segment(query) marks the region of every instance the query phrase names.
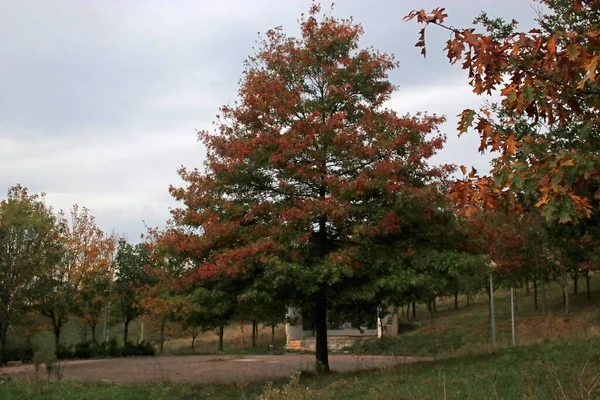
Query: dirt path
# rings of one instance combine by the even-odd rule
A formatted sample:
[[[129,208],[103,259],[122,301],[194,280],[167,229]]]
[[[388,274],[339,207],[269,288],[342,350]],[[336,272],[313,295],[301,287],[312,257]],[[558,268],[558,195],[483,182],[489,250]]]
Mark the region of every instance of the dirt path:
[[[63,380],[118,382],[170,381],[194,383],[225,383],[272,379],[289,376],[293,371],[313,370],[314,355],[287,355],[249,356],[175,356],[71,361],[65,362]],[[333,371],[341,372],[390,367],[404,363],[419,361],[420,359],[408,357],[334,355],[330,355],[330,366]],[[17,379],[27,379],[33,376],[33,365],[25,365],[1,369],[0,373],[8,374]]]

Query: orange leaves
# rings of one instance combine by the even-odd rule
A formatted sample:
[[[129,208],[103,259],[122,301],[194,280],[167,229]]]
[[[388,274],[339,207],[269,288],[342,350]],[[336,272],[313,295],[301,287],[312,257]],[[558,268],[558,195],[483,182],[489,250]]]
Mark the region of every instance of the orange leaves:
[[[558,5],[554,2],[541,0],[549,8],[548,15],[541,15],[539,21],[543,29],[533,29],[528,32],[514,32],[515,26],[498,27],[483,14],[477,21],[485,26],[483,33],[476,33],[473,28],[457,29],[437,24],[452,33],[445,49],[450,63],[463,59],[462,68],[469,72],[469,83],[476,94],[490,93],[499,88],[502,101],[499,110],[500,122],[494,122],[489,113],[464,110],[459,116],[459,136],[473,126],[481,138],[479,151],[499,152],[493,163],[504,167],[495,169],[498,188],[518,191],[535,189],[537,197],[536,202],[548,218],[563,221],[590,215],[591,195],[584,189],[590,186],[589,177],[593,169],[589,154],[585,161],[570,159],[554,165],[554,143],[547,143],[545,137],[555,130],[573,130],[573,135],[581,137],[581,144],[575,147],[588,152],[586,138],[580,132],[597,128],[599,107],[600,27],[595,19],[600,4],[596,1],[575,1],[570,5]],[[421,10],[410,13],[405,20],[415,19],[421,24],[436,23],[434,15]],[[527,121],[538,126],[540,133],[525,135],[520,133],[516,121]],[[460,196],[477,198],[466,185],[460,192]],[[419,33],[419,46],[424,46],[424,30]]]
[[[444,12],[446,8],[435,8],[432,12],[428,14],[423,9],[419,10],[415,10],[411,11],[408,15],[404,17],[405,22],[416,18],[418,23],[423,23],[427,24],[431,23],[436,24],[442,24],[444,20],[448,15]],[[415,47],[420,47],[422,56],[426,56],[425,35],[425,27],[420,30],[419,35],[419,39],[415,45]]]
[[[578,88],[580,89],[584,89],[586,81],[596,82],[596,71],[598,68],[600,60],[600,54],[596,54],[589,62],[585,67],[586,74],[583,80],[579,81]]]
[[[405,22],[416,18],[418,23],[434,23],[441,24],[445,19],[448,15],[445,12],[445,8],[435,8],[432,12],[428,14],[423,9],[419,10],[414,10],[404,17]]]
[[[505,154],[512,155],[514,155],[517,149],[518,149],[518,145],[516,137],[511,134],[507,137],[506,141],[506,145]]]

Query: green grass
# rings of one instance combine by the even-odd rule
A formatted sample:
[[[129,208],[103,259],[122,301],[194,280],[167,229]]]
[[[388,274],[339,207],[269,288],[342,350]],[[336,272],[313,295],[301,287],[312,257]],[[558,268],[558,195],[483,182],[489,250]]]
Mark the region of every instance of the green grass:
[[[512,399],[522,398],[545,399],[561,398],[565,399],[584,398],[600,398],[600,382],[598,366],[600,359],[600,340],[572,340],[506,349],[430,362],[402,366],[386,371],[370,372],[345,376],[335,376],[317,380],[310,384],[314,389],[316,398],[339,399],[388,399],[392,398],[423,399],[434,399],[445,398],[444,392],[448,398],[463,398],[482,399],[489,398]]]
[[[510,301],[507,291],[501,289],[495,293],[498,342],[496,347],[491,347],[487,296],[481,295],[467,308],[463,298],[459,310],[454,310],[453,299],[440,302],[435,320],[431,323],[424,309],[419,307],[417,319],[403,317],[402,323],[412,325],[399,338],[361,341],[351,352],[358,354],[390,354],[434,357],[432,361],[358,373],[317,376],[306,374],[296,378],[277,381],[273,385],[257,382],[234,385],[208,385],[198,386],[172,383],[130,384],[19,382],[0,382],[0,399],[204,399],[255,399],[311,399],[468,399],[600,399],[600,316],[596,301],[587,300],[585,293],[571,298],[571,315],[564,319],[560,289],[555,285],[548,287],[546,316],[533,308],[533,294],[526,296],[524,290],[518,290],[517,334],[518,346],[510,346]],[[265,354],[268,346],[262,345],[256,348],[230,349],[227,354]],[[593,299],[600,298],[600,289],[592,292]]]
[[[269,398],[305,399],[433,399],[446,398],[499,399],[529,398],[534,399],[561,399],[600,398],[600,381],[598,366],[600,362],[600,340],[571,339],[550,343],[544,343],[463,356],[436,361],[400,366],[394,368],[350,374],[333,374],[317,377],[310,375],[290,384],[281,381],[274,384]],[[210,385],[198,386],[167,383],[140,384],[58,383],[3,382],[0,386],[0,399],[116,399],[253,399],[269,390],[263,383],[252,383],[245,385]]]
[[[0,398],[15,400],[128,400],[167,400],[210,399],[255,399],[262,391],[263,383],[250,384],[244,387],[232,385],[211,385],[199,386],[165,383],[131,384],[87,383],[67,382],[53,383],[43,382],[27,383],[5,382],[0,385]]]
[[[399,355],[444,358],[467,353],[478,352],[491,346],[491,335],[488,300],[487,295],[480,295],[475,303],[468,307],[462,302],[458,310],[454,310],[453,298],[439,303],[437,315],[431,323],[425,309],[418,309],[418,318],[408,320],[404,317],[402,322],[411,324],[411,330],[401,334],[399,338],[369,339],[356,342],[355,346],[345,350],[354,354]],[[547,313],[543,316],[541,308],[535,311],[533,293],[526,297],[524,289],[517,291],[518,309],[516,316],[516,338],[518,343],[531,344],[546,340],[554,340],[567,337],[582,337],[593,336],[600,327],[600,314],[595,301],[587,299],[586,294],[570,297],[570,318],[564,318],[561,292],[557,284],[547,288]],[[510,299],[507,290],[498,290],[495,294],[495,314],[498,346],[507,348],[511,344]],[[600,297],[600,290],[594,290],[592,294],[592,299]]]

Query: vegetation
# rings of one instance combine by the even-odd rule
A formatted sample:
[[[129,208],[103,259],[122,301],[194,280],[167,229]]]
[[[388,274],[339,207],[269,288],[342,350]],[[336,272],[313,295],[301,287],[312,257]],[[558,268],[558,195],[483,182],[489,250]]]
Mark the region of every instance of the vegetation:
[[[396,89],[387,76],[398,65],[393,56],[358,47],[363,28],[352,21],[322,15],[316,2],[300,20],[300,38],[287,37],[280,28],[269,30],[245,65],[237,104],[221,108],[215,132],[202,131],[199,136],[208,150],[203,170],[180,169],[183,187],[171,187],[171,195],[181,203],[165,230],[151,229],[141,243],[133,244],[100,231],[88,209],[74,205],[68,214],[51,210],[40,195],[32,195],[21,185],[12,186],[0,204],[0,364],[15,359],[46,365],[49,377],[61,378],[61,359],[155,354],[155,347],[146,340],[150,330],[161,355],[173,336],[191,335],[189,352],[196,353],[197,340],[216,342],[217,352],[261,353],[259,326],[270,330],[269,344],[277,341],[275,327],[284,321],[287,307],[303,308],[311,316],[316,338],[316,372],[328,372],[327,322],[366,322],[376,309],[379,324],[397,314],[401,337],[361,341],[345,350],[354,354],[409,355],[431,357],[432,361],[361,374],[314,376],[294,375],[290,380],[263,385],[189,387],[167,383],[143,386],[33,382],[0,384],[0,395],[12,398],[86,397],[225,398],[434,398],[452,396],[479,398],[600,398],[600,379],[592,367],[598,360],[599,316],[592,302],[600,248],[600,124],[597,116],[600,105],[600,2],[596,0],[538,0],[550,10],[538,16],[539,29],[518,33],[517,24],[481,14],[474,22],[476,28],[460,29],[446,26],[444,9],[414,11],[404,18],[450,31],[446,49],[450,63],[461,62],[477,95],[499,89],[502,102],[460,114],[459,133],[474,129],[481,138],[480,150],[495,153],[490,177],[460,166],[464,177],[453,181],[454,165],[431,166],[429,161],[442,147],[446,138],[437,130],[445,118],[433,115],[401,116],[384,106]],[[245,324],[251,324],[250,349],[234,350],[225,346],[226,334],[239,327],[243,345]],[[517,347],[509,348],[510,327],[507,289],[516,289]],[[488,335],[492,298],[496,298],[498,346],[490,346]],[[139,343],[132,343],[130,327],[139,323]],[[425,55],[425,27],[417,44]],[[52,346],[39,346],[40,338],[52,340]],[[579,288],[582,277],[586,285],[585,297]],[[123,345],[114,338],[118,328]]]
[[[360,354],[395,354],[434,357],[435,361],[429,361],[386,369],[356,373],[320,375],[304,373],[269,384],[262,382],[249,382],[233,385],[193,385],[172,383],[168,380],[151,384],[126,384],[18,382],[11,381],[0,384],[0,397],[15,398],[95,398],[99,399],[155,395],[159,398],[190,399],[207,397],[221,399],[289,398],[294,399],[320,398],[327,399],[380,399],[389,398],[426,399],[463,396],[474,398],[519,398],[525,396],[533,399],[560,398],[567,399],[596,398],[600,396],[597,372],[594,364],[600,356],[600,328],[597,310],[581,295],[573,305],[573,316],[567,320],[560,315],[561,288],[556,284],[548,288],[549,303],[556,304],[557,316],[550,312],[546,316],[534,310],[532,295],[526,297],[524,289],[519,294],[520,299],[517,331],[520,344],[514,348],[510,346],[509,299],[505,291],[498,291],[496,304],[499,328],[499,346],[494,348],[489,343],[486,298],[479,295],[468,308],[462,297],[459,310],[455,310],[452,297],[439,304],[435,322],[431,324],[422,307],[418,311],[424,318],[404,317],[403,324],[413,323],[413,330],[402,334],[401,338],[367,342],[362,349],[356,348],[356,360],[360,362]]]

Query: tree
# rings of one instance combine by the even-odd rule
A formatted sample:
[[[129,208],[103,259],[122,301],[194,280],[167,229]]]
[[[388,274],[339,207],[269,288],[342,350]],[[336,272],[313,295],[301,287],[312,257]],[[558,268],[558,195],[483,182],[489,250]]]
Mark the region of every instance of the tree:
[[[121,318],[124,326],[123,340],[125,345],[128,341],[128,331],[129,325],[132,321],[143,313],[144,309],[142,303],[143,295],[139,292],[144,286],[151,283],[151,279],[146,268],[150,268],[151,260],[150,253],[147,248],[146,243],[141,242],[135,245],[130,244],[124,239],[120,239],[118,243],[116,259],[117,268],[115,274],[115,279],[113,291],[118,301]]]
[[[427,204],[441,195],[436,182],[454,169],[449,166],[433,168],[426,161],[443,146],[444,137],[436,131],[443,117],[422,115],[401,117],[383,106],[396,88],[387,80],[387,73],[398,65],[391,56],[369,49],[357,49],[362,27],[351,21],[325,17],[318,21],[319,6],[313,5],[308,15],[301,18],[301,38],[287,37],[279,28],[268,31],[257,53],[248,59],[239,92],[241,102],[222,108],[216,132],[201,132],[200,137],[209,151],[203,171],[180,169],[186,187],[171,189],[172,195],[185,206],[173,211],[173,222],[185,231],[176,247],[198,260],[197,268],[187,275],[188,283],[218,275],[251,281],[259,279],[268,284],[270,295],[289,304],[312,310],[315,318],[317,366],[328,371],[327,328],[327,311],[335,302],[357,297],[359,293],[370,297],[376,278],[389,273],[388,264],[371,262],[360,256],[369,253],[372,259],[383,253],[378,246],[397,246],[407,217],[403,205],[414,203]],[[435,206],[428,206],[421,215],[412,217],[425,221],[438,214]],[[405,242],[398,247],[409,251]]]
[[[44,195],[29,194],[27,188],[17,185],[9,188],[7,198],[0,201],[0,364],[4,362],[4,352],[6,345],[8,329],[15,317],[24,312],[37,299],[36,283],[39,275],[56,263],[61,253],[56,217],[45,203]]]
[[[473,173],[457,185],[456,196],[466,202],[487,203],[488,193],[508,188],[522,190],[536,195],[536,203],[547,219],[565,222],[588,218],[597,207],[600,190],[600,124],[597,116],[600,105],[600,22],[600,2],[593,0],[538,0],[550,10],[537,18],[539,28],[526,32],[516,32],[516,22],[506,23],[500,19],[491,19],[484,13],[473,22],[484,27],[485,33],[476,33],[474,28],[456,29],[443,24],[447,16],[443,8],[427,13],[423,10],[411,12],[405,19],[416,18],[419,23],[436,25],[450,31],[452,36],[445,46],[450,63],[462,62],[462,67],[469,72],[469,82],[476,94],[490,93],[499,89],[502,98],[499,124],[493,109],[466,110],[461,114],[459,129],[462,134],[473,126],[481,138],[480,151],[498,152],[494,161],[493,180]],[[534,134],[519,134],[518,126],[523,117],[536,125]],[[425,51],[425,28],[423,28],[417,45]]]
[[[105,278],[110,268],[110,242],[105,238],[104,233],[95,225],[95,219],[86,207],[75,205],[71,208],[68,218],[62,211],[59,216],[59,226],[62,246],[64,250],[61,259],[54,263],[51,268],[45,269],[38,279],[40,294],[36,303],[36,307],[42,315],[50,319],[55,339],[56,352],[60,352],[60,336],[65,323],[74,315],[80,315],[92,329],[92,333],[95,337],[95,331],[102,309],[105,293],[94,293],[95,288],[102,290],[98,281]]]
[[[81,319],[91,329],[91,339],[94,344],[97,340],[97,328],[101,318],[109,299],[111,281],[114,270],[114,254],[116,250],[116,244],[114,238],[106,237],[102,231],[95,227],[94,218],[90,216],[87,225],[89,229],[85,240],[86,244],[82,250],[87,260],[87,266],[82,268],[81,284],[77,294],[77,313]]]

